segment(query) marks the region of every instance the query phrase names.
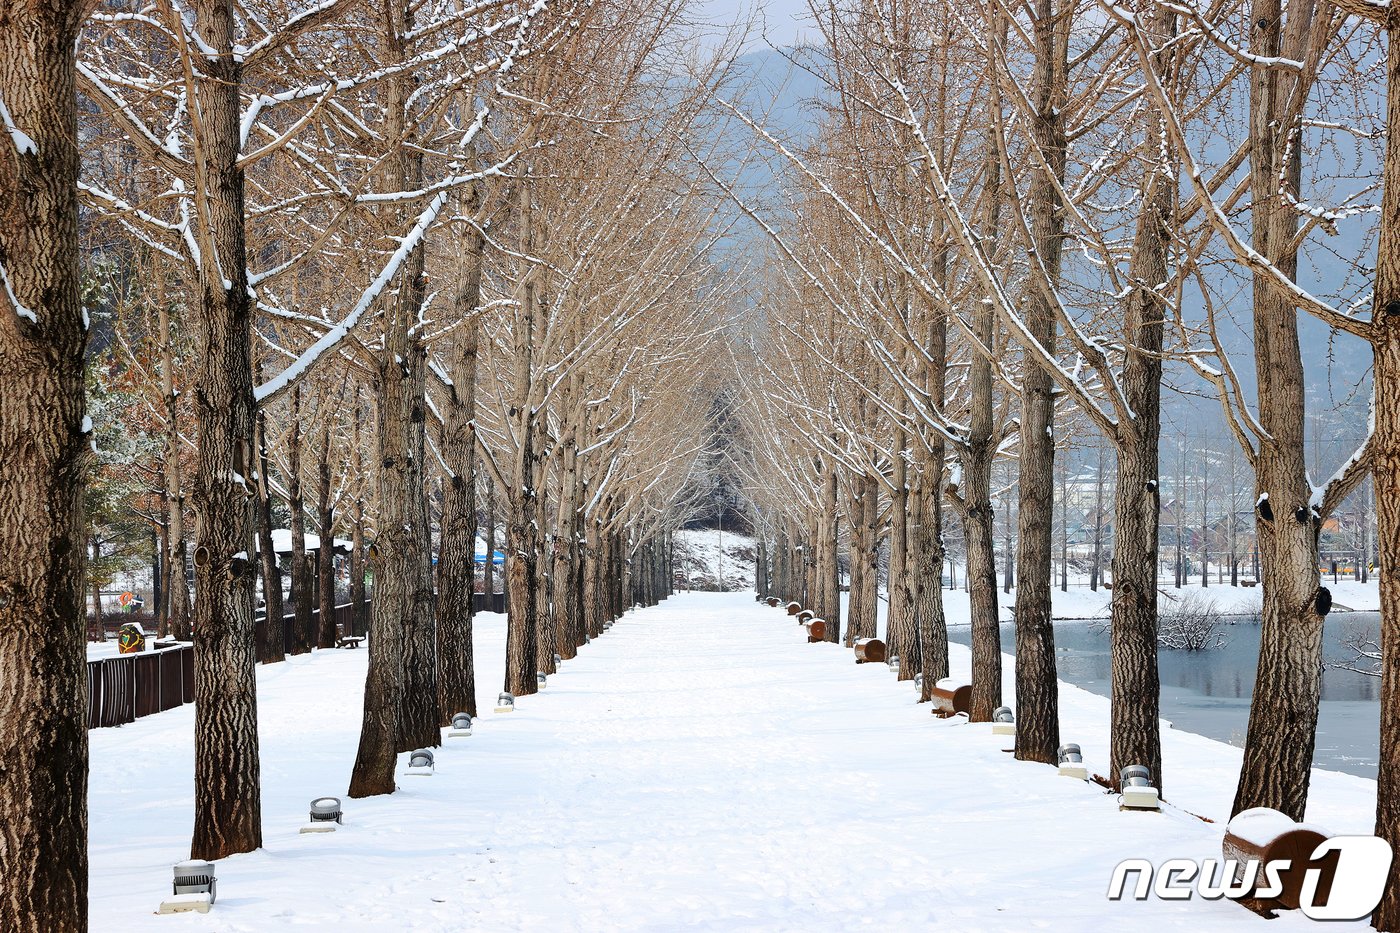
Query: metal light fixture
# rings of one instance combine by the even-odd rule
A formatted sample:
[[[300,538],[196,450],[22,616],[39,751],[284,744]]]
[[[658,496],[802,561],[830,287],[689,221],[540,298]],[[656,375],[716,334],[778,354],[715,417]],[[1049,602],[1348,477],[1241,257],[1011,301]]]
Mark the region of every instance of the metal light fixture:
[[[1007,735],[1014,736],[1016,732],[1013,711],[1008,706],[1002,706],[994,709],[992,720],[992,735]]]
[[[339,798],[333,797],[322,797],[311,801],[310,808],[309,822],[299,830],[301,834],[333,832],[342,821],[342,810]]]
[[[915,688],[922,694],[923,682],[923,675],[921,672],[915,674],[913,681]]]
[[[537,671],[536,680],[537,678],[537,687],[541,689],[546,688],[547,679],[545,673]]]
[[[1070,743],[1060,746],[1058,751],[1059,765],[1059,775],[1070,777],[1080,780],[1088,780],[1088,774],[1083,762],[1082,753],[1079,744]]]
[[[190,860],[173,865],[173,896],[161,902],[158,913],[165,914],[193,911],[207,913],[216,898],[216,879],[213,863],[205,860]]]
[[[503,691],[498,697],[497,704],[495,708],[495,713],[509,713],[514,711],[515,697],[511,694]]]
[[[406,776],[432,776],[434,769],[434,754],[430,748],[419,748],[410,753],[408,766],[405,772]]]
[[[559,653],[555,652],[553,655],[554,665],[555,663],[556,668],[562,664],[563,658]]]
[[[1160,797],[1158,789],[1152,785],[1150,769],[1143,765],[1128,765],[1121,770],[1120,775],[1121,794],[1120,799],[1120,809],[1126,809],[1160,811]]]
[[[466,737],[472,735],[472,717],[467,712],[460,712],[453,715],[449,731],[449,737]]]
[[[888,660],[888,665],[891,670],[897,673],[900,667],[900,656],[897,654],[891,654]]]

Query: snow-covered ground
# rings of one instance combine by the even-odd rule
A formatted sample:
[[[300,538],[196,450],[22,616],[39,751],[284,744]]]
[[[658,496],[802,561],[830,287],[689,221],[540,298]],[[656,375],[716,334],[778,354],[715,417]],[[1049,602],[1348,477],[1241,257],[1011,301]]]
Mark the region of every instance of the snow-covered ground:
[[[1240,762],[1237,748],[1174,730],[1163,732],[1168,808],[1163,814],[1119,812],[1115,800],[1093,785],[1062,778],[1047,766],[1014,761],[987,726],[938,722],[883,665],[854,665],[850,651],[830,644],[808,645],[789,618],[741,593],[694,593],[630,614],[507,716],[490,713],[502,669],[504,619],[477,616],[478,693],[484,713],[472,738],[447,740],[431,778],[403,777],[394,796],[345,802],[345,826],[331,835],[297,835],[312,797],[344,792],[355,753],[367,651],[322,651],[259,669],[265,848],[218,863],[219,898],[210,915],[151,916],[169,886],[170,866],[188,855],[193,783],[191,706],[91,734],[92,929],[104,931],[165,930],[505,931],[950,929],[959,931],[1053,929],[1232,930],[1299,929],[1312,923],[1297,914],[1269,923],[1228,902],[1109,902],[1105,895],[1113,866],[1122,858],[1216,857]],[[1375,782],[1319,770],[1314,774],[1308,819],[1335,832],[1369,833],[1374,820]],[[1061,688],[1062,738],[1082,744],[1091,771],[1107,768],[1108,701],[1067,685]],[[968,668],[967,649],[952,645],[954,672]]]

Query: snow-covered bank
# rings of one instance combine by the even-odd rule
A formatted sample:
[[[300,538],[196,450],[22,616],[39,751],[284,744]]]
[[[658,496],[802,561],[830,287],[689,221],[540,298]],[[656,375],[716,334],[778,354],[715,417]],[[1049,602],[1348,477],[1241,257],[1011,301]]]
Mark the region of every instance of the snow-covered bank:
[[[676,531],[674,538],[674,561],[677,572],[685,577],[695,589],[719,589],[717,582],[723,573],[723,589],[733,591],[751,590],[755,587],[756,544],[753,538],[716,529],[692,529]]]
[[[1259,587],[1216,585],[1202,588],[1198,581],[1179,588],[1169,584],[1159,587],[1160,605],[1165,612],[1173,604],[1189,597],[1213,604],[1215,611],[1224,615],[1257,616],[1260,610],[1262,591]],[[1113,591],[1102,587],[1092,591],[1087,584],[1071,582],[1067,590],[1052,587],[1053,616],[1057,619],[1085,619],[1108,618]],[[1358,611],[1363,612],[1379,612],[1379,589],[1376,579],[1365,584],[1345,579],[1333,584],[1329,576],[1322,581],[1332,592],[1334,612]],[[942,590],[949,625],[970,624],[969,594],[960,588]],[[1014,587],[1010,595],[999,591],[999,606],[1002,619],[1011,622],[1015,591]],[[881,610],[882,625],[885,606],[882,593]]]
[[[1263,929],[1265,922],[1233,904],[1204,901],[1117,903],[1104,898],[1112,868],[1121,858],[1218,857],[1221,828],[1183,811],[1220,820],[1228,813],[1240,752],[1223,744],[1168,729],[1163,735],[1167,798],[1182,809],[1159,814],[1124,813],[1097,787],[1059,777],[1047,766],[1014,762],[984,725],[944,725],[881,665],[856,666],[842,647],[804,644],[796,625],[746,594],[694,594],[628,616],[508,716],[489,713],[503,663],[503,618],[478,616],[479,695],[485,714],[472,738],[448,741],[432,778],[403,777],[395,796],[346,803],[346,825],[331,836],[298,836],[310,798],[343,792],[356,749],[366,651],[320,652],[259,669],[263,752],[264,850],[219,862],[219,899],[210,915],[157,919],[150,914],[169,889],[170,865],[186,856],[192,817],[192,709],[188,707],[92,734],[92,928],[103,932],[165,928],[257,932],[295,927],[352,930],[846,930],[859,925],[897,929],[1018,930],[1030,928]],[[1374,782],[1316,771],[1309,819],[1335,831],[1370,832]],[[1106,768],[1107,700],[1065,685],[1061,696],[1064,739],[1082,744],[1091,770]],[[1309,922],[1291,915],[1270,928],[1299,928]],[[968,652],[954,644],[953,664],[966,671]]]

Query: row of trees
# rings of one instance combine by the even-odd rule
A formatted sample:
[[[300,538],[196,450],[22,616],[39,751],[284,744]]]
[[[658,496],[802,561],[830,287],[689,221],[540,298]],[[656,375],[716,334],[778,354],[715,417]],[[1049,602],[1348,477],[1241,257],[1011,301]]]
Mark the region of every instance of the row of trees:
[[[771,591],[800,599],[828,621],[838,620],[837,527],[848,528],[852,566],[846,638],[874,634],[875,556],[881,534],[889,535],[889,642],[905,679],[922,670],[925,694],[947,671],[946,631],[939,590],[946,504],[964,528],[972,607],[973,718],[985,720],[1002,700],[992,504],[1015,499],[1017,758],[1054,763],[1060,739],[1051,612],[1056,436],[1097,434],[1113,457],[1111,772],[1145,763],[1162,785],[1157,662],[1164,377],[1215,400],[1239,457],[1251,470],[1262,600],[1262,647],[1234,812],[1262,805],[1304,817],[1320,694],[1321,626],[1332,602],[1318,575],[1321,526],[1373,472],[1382,569],[1400,549],[1400,422],[1394,306],[1400,265],[1400,154],[1400,78],[1391,3],[1307,3],[1255,0],[1204,7],[1160,1],[1030,0],[1025,4],[811,3],[826,46],[796,60],[824,84],[822,125],[813,140],[782,139],[736,109],[783,175],[782,202],[764,204],[729,184],[734,201],[769,235],[774,261],[764,286],[766,315],[735,342],[751,458],[742,468],[771,560]],[[1320,476],[1308,445],[1311,409],[1303,344],[1329,332],[1342,361],[1374,349],[1373,433]],[[1400,587],[1383,571],[1385,677],[1377,834],[1400,844],[1399,723]],[[1400,885],[1395,877],[1374,921],[1379,929],[1400,927]],[[994,490],[992,464],[1001,457],[1017,464],[1009,488]]]
[[[695,508],[717,393],[718,313],[733,301],[735,283],[714,275],[706,258],[717,228],[707,179],[688,154],[710,148],[711,96],[732,49],[696,54],[678,2],[379,0],[133,2],[93,0],[84,4],[16,3],[0,12],[0,147],[3,404],[0,520],[10,566],[0,577],[0,617],[21,639],[0,665],[6,685],[0,741],[8,783],[0,804],[0,928],[20,931],[85,929],[87,899],[83,492],[93,464],[93,414],[148,442],[121,464],[146,485],[137,507],[161,534],[171,627],[196,643],[195,814],[191,856],[214,859],[261,845],[254,611],[259,582],[267,605],[263,661],[281,660],[282,581],[271,533],[285,516],[292,533],[294,593],[320,575],[321,625],[313,633],[306,599],[298,606],[296,645],[333,646],[331,539],[350,537],[352,594],[373,576],[369,669],[351,796],[392,793],[397,752],[435,743],[452,712],[476,710],[470,612],[481,485],[503,515],[509,612],[505,689],[521,695],[626,607],[670,592],[669,535]],[[90,339],[104,351],[103,386],[121,384],[127,404],[85,409],[84,356]],[[181,603],[186,552],[196,571],[193,604]],[[307,529],[321,532],[320,563],[306,559]]]

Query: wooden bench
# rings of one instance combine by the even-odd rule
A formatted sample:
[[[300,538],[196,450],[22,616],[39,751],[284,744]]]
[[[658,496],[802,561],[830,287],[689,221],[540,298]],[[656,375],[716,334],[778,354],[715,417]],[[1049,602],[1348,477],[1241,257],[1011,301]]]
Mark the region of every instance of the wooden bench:
[[[776,608],[780,605],[780,601],[777,597],[773,597],[769,596],[765,601],[769,607]]]
[[[825,640],[826,628],[826,621],[814,618],[804,623],[803,623],[808,635],[808,643],[817,643]]]
[[[936,682],[931,692],[932,714],[941,718],[948,718],[959,713],[966,714],[970,713],[971,685],[964,684],[953,678],[943,678]]]
[[[786,607],[787,614],[791,616],[795,616],[799,614],[802,608],[800,604],[794,601],[788,603]]]
[[[1262,863],[1277,860],[1290,860],[1290,867],[1278,874],[1283,890],[1277,897],[1260,898],[1248,895],[1237,900],[1241,905],[1270,919],[1276,910],[1293,910],[1299,907],[1302,886],[1309,868],[1321,868],[1316,898],[1317,903],[1325,903],[1331,888],[1335,863],[1328,872],[1323,865],[1310,862],[1311,853],[1329,836],[1316,827],[1295,822],[1281,812],[1261,807],[1243,811],[1230,820],[1222,844],[1223,858],[1237,860],[1235,881],[1243,881],[1246,861],[1258,860],[1259,867],[1254,886],[1255,891],[1267,884]]]
[[[815,614],[810,610],[804,609],[797,614],[797,620],[799,624],[805,624],[815,618]]]
[[[336,641],[336,647],[339,648],[353,649],[357,648],[362,641],[365,640],[365,636],[339,636]]]
[[[865,638],[854,641],[854,648],[856,663],[885,662],[886,658],[886,647],[883,641],[873,638]]]

